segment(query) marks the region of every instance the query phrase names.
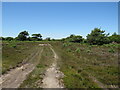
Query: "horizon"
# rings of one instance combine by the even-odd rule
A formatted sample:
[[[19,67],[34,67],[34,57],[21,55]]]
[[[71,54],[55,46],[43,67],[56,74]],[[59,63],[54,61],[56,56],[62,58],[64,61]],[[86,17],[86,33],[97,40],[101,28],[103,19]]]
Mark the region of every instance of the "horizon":
[[[110,33],[110,35],[114,33],[114,32],[118,33],[118,3],[116,2],[3,2],[2,6],[3,26],[2,36],[5,37],[16,37],[19,33],[20,32],[25,30],[29,32],[30,35],[36,33],[40,33],[43,37],[44,39],[48,37],[56,39],[64,38],[67,37],[72,34],[79,35],[83,36],[83,38],[86,38],[87,34],[89,34],[95,27],[100,28],[103,30],[105,30],[105,33]]]

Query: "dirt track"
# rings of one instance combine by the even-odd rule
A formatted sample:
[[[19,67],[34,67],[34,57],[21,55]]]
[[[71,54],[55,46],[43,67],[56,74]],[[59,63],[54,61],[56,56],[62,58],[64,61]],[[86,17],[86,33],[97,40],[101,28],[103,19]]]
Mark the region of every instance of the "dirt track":
[[[50,47],[50,48],[53,52],[54,56],[54,60],[52,65],[47,69],[44,77],[42,81],[43,82],[42,87],[43,88],[63,88],[64,86],[60,80],[62,76],[63,78],[63,73],[58,70],[57,65],[57,61],[58,57],[54,50],[53,50],[51,46]]]
[[[11,70],[6,74],[2,75],[0,78],[1,82],[0,80],[0,85],[2,85],[2,88],[18,88],[21,84],[26,78],[29,73],[33,71],[36,65],[37,64],[33,64],[28,62],[28,63],[21,65],[23,66],[17,67],[16,68]],[[60,72],[57,67],[57,61],[58,57],[57,55],[50,44],[41,44],[38,46],[47,46],[45,45],[49,46],[52,51],[54,55],[54,59],[52,60],[54,60],[51,66],[46,70],[45,75],[42,81],[43,82],[41,86],[43,88],[63,88],[64,86],[61,81],[62,80],[60,80],[62,76],[63,78],[63,73]],[[43,50],[42,48],[41,52],[41,54]]]
[[[26,75],[27,75],[34,69],[34,65],[32,64],[26,64],[22,66],[10,71],[8,74],[2,76],[2,81],[1,85],[2,83],[2,88],[15,88],[19,87],[22,82],[26,79]]]
[[[21,66],[11,70],[6,74],[1,76],[0,78],[1,82],[0,80],[0,86],[1,84],[2,88],[18,88],[22,82],[26,79],[27,75],[32,71],[33,71],[34,67],[35,69],[36,63],[33,64],[28,62],[29,63],[24,64]],[[38,53],[40,52],[36,53],[36,55],[31,58],[33,59],[35,57],[37,57],[35,56],[41,53]],[[41,52],[42,54],[42,49]],[[37,60],[36,62],[38,62]]]

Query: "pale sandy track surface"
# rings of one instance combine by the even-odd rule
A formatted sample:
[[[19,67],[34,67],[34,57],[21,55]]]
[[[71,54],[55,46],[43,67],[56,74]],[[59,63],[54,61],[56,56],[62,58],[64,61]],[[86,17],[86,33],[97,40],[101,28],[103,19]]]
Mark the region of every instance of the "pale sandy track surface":
[[[7,74],[2,76],[1,79],[2,77],[2,83],[1,81],[2,87],[3,88],[15,88],[19,87],[22,82],[26,79],[26,75],[27,75],[34,69],[34,65],[32,64],[28,64],[30,63],[26,64],[13,70],[12,70]]]
[[[63,73],[58,70],[57,66],[57,62],[58,56],[57,55],[51,46],[50,44],[50,49],[52,50],[54,55],[54,59],[52,60],[54,60],[52,65],[46,70],[45,75],[42,81],[43,85],[42,83],[42,88],[63,88],[64,86],[60,79],[62,79],[60,78],[64,76]]]

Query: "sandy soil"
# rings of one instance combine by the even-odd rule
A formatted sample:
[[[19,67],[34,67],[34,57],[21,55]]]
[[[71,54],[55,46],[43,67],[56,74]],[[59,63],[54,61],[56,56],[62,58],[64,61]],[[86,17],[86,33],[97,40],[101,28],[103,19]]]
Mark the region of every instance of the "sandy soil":
[[[54,56],[54,60],[52,65],[46,70],[45,75],[42,81],[43,85],[42,83],[42,88],[63,88],[64,86],[62,82],[61,83],[61,78],[64,76],[62,72],[61,73],[57,67],[57,61],[58,57],[54,50],[53,50],[51,46],[50,47],[53,52]]]
[[[18,67],[10,71],[9,73],[2,76],[1,75],[2,80],[1,85],[2,83],[2,88],[15,88],[19,87],[21,83],[25,80],[27,75],[34,69],[34,65],[32,64],[28,64],[28,63],[20,67]]]

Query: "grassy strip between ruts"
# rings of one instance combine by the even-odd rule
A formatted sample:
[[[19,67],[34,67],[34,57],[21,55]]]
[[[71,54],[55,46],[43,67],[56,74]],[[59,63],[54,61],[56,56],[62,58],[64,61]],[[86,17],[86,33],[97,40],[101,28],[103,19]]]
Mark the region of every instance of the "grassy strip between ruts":
[[[20,88],[40,88],[41,84],[41,82],[43,78],[46,68],[47,68],[51,65],[49,64],[52,64],[53,58],[54,58],[53,53],[49,47],[50,46],[44,46],[43,48],[43,52],[41,54],[41,58],[39,58],[39,63],[32,72],[28,75],[26,80],[21,84]]]

